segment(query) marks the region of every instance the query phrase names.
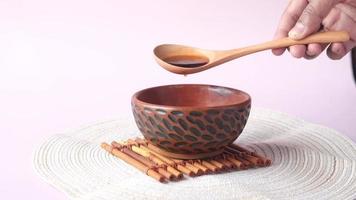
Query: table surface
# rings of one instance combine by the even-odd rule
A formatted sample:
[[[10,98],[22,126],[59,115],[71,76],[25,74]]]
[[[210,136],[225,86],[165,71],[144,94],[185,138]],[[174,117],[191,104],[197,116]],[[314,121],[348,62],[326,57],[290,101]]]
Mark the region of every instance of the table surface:
[[[289,54],[279,57],[274,57],[267,51],[239,59],[202,73],[185,77],[171,74],[157,66],[152,57],[152,47],[162,43],[180,43],[212,49],[229,49],[269,40],[272,38],[280,16],[287,2],[282,0],[276,1],[272,4],[255,0],[242,2],[227,0],[221,3],[198,0],[193,2],[187,0],[170,2],[159,0],[154,3],[138,1],[117,1],[109,0],[97,2],[80,0],[48,1],[42,0],[24,1],[20,0],[10,1],[0,1],[0,119],[1,123],[0,128],[3,138],[0,143],[0,154],[4,164],[0,165],[1,179],[0,191],[4,199],[65,199],[64,195],[49,186],[37,177],[32,168],[32,151],[50,136],[94,121],[117,118],[130,114],[130,99],[132,94],[138,90],[151,86],[180,83],[202,83],[229,86],[247,91],[251,95],[253,106],[263,107],[287,113],[314,123],[325,125],[338,131],[356,141],[356,105],[356,89],[352,78],[350,56],[338,61],[331,61],[324,55],[312,61],[293,59]]]
[[[41,177],[73,199],[83,198],[88,199],[138,199],[147,198],[156,199],[164,197],[165,200],[178,199],[230,199],[275,199],[286,198],[298,200],[331,199],[351,199],[356,198],[356,145],[352,141],[333,130],[297,119],[285,114],[263,109],[253,108],[243,133],[239,137],[237,143],[260,155],[272,159],[271,166],[238,171],[199,176],[194,178],[188,177],[180,181],[163,184],[145,175],[121,160],[111,155],[100,147],[101,142],[110,143],[114,140],[121,141],[137,137],[138,131],[131,118],[124,119],[103,121],[69,131],[64,134],[54,135],[41,145],[34,155],[34,165],[36,170]]]

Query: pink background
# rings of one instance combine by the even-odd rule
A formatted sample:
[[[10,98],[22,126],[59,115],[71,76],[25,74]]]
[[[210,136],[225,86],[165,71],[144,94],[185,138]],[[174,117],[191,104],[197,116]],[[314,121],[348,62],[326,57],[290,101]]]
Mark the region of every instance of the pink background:
[[[0,131],[2,135],[0,154],[2,161],[0,168],[0,193],[3,199],[62,199],[66,197],[39,179],[32,169],[32,151],[51,135],[95,121],[130,115],[130,97],[136,91],[150,86],[179,83],[202,83],[229,86],[247,91],[253,97],[253,106],[264,107],[288,113],[314,123],[318,123],[333,128],[350,137],[355,141],[356,117],[356,88],[352,79],[350,57],[337,61],[328,60],[325,55],[311,61],[294,59],[288,54],[281,57],[275,57],[268,51],[245,57],[202,73],[185,77],[169,73],[156,65],[152,56],[153,47],[162,43],[181,43],[211,49],[228,49],[261,42],[271,39],[280,16],[286,4],[286,0],[266,1],[236,1],[232,0],[214,1],[193,0],[169,1],[124,1],[104,0],[100,1],[68,0],[57,1],[51,0],[0,0]]]

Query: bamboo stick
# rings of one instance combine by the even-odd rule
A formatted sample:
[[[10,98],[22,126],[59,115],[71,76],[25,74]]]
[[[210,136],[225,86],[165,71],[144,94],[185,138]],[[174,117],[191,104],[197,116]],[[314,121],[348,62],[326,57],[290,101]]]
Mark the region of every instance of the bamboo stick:
[[[203,165],[209,169],[213,172],[218,172],[219,170],[219,168],[209,162],[205,160],[202,160],[202,165]]]
[[[168,166],[166,165],[168,164],[161,160],[157,157],[153,155],[148,151],[140,147],[136,146],[133,146],[131,147],[133,151],[147,158],[159,166],[162,167],[166,168],[167,171],[175,176],[175,178],[179,178],[178,179],[183,177],[183,174],[177,170],[170,166]]]
[[[255,152],[247,150],[247,149],[236,144],[231,144],[230,147],[232,147],[236,150],[244,152],[248,155],[250,155],[256,157],[261,160],[262,160],[262,163],[259,164],[259,166],[268,166],[272,164],[271,160],[262,156],[261,156]]]
[[[139,145],[136,141],[132,139],[128,139],[127,141],[128,145],[132,146],[133,145],[138,146]]]
[[[176,165],[178,170],[189,176],[195,176],[195,173],[193,171],[182,165],[178,164],[179,165]]]
[[[212,159],[210,160],[209,161],[209,162],[217,167],[218,167],[219,170],[225,170],[226,168],[227,167],[220,162],[216,160]]]
[[[140,145],[140,149],[141,148],[149,152],[160,159],[166,163],[171,166],[174,166],[175,164],[175,162],[170,159],[155,152],[143,145]]]
[[[147,146],[141,145],[141,147],[148,149],[151,153],[168,163],[171,167],[176,166],[178,170],[185,174],[189,176],[195,176],[196,174],[190,169],[186,167],[184,162],[180,160],[171,159],[161,155],[157,153],[152,149],[152,145],[151,144],[147,144]]]
[[[227,169],[234,169],[238,167],[233,163],[226,159],[222,158],[217,160],[227,167]]]
[[[142,156],[132,151],[128,148],[123,148],[122,151],[127,154],[139,161],[143,163],[147,166],[154,169],[157,169],[157,172],[161,174],[166,178],[170,180],[172,180],[174,178],[173,174],[169,173],[169,172],[162,168],[157,166],[156,164]]]
[[[241,157],[243,157],[248,153],[240,151],[231,147],[227,146],[225,149],[225,151],[229,152],[235,155],[237,155]]]
[[[162,167],[166,168],[166,164],[162,161],[156,157],[152,155],[148,152],[137,146],[131,146],[131,150],[140,155],[150,160],[160,167]]]
[[[141,138],[137,137],[135,140],[138,144],[139,142],[139,145],[147,145],[147,141]]]
[[[246,154],[245,159],[251,162],[256,166],[263,166],[264,164],[263,160],[257,157],[251,155],[247,155]]]
[[[233,143],[229,145],[231,146],[230,147],[236,150],[241,152],[245,152],[247,154],[251,155],[255,152],[250,151],[245,148],[244,148],[239,145]]]
[[[123,143],[121,143],[114,141],[112,142],[112,146],[120,149],[125,153],[129,155],[147,166],[153,169],[155,169],[162,175],[166,178],[170,180],[172,180],[174,177],[175,179],[174,175],[168,172],[164,169],[161,168],[157,165],[151,161],[140,155],[134,152],[129,149],[124,147],[123,144],[125,144],[125,142]]]
[[[232,157],[227,157],[226,159],[233,163],[234,163],[238,170],[239,169],[246,169],[246,165],[245,165],[240,161]]]
[[[210,171],[210,169],[197,162],[194,162],[193,160],[192,164],[196,167],[202,170],[204,174],[205,173],[209,173]]]
[[[197,175],[198,176],[203,174],[203,171],[197,167],[196,167],[193,165],[187,162],[185,165],[185,167],[189,169],[195,173],[195,175]]]
[[[121,159],[127,163],[133,166],[139,170],[145,173],[149,176],[159,181],[159,182],[163,182],[165,180],[163,176],[147,166],[133,158],[117,149],[106,143],[102,143],[101,146],[103,149],[115,156]]]

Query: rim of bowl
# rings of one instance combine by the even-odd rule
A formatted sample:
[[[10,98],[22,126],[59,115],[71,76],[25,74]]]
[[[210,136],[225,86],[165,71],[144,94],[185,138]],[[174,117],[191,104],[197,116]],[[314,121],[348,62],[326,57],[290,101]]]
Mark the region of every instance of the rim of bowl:
[[[140,90],[135,93],[134,94],[131,99],[131,102],[138,102],[142,104],[148,105],[153,107],[170,109],[181,108],[185,108],[185,109],[189,108],[193,108],[198,109],[196,108],[203,109],[213,109],[225,107],[242,106],[246,104],[250,104],[251,102],[251,98],[249,94],[241,90],[236,89],[228,87],[206,84],[169,84],[171,85],[166,85],[156,86]],[[238,103],[233,104],[229,104],[214,106],[181,106],[165,105],[149,103],[138,99],[137,96],[144,92],[148,90],[164,87],[171,87],[174,86],[194,86],[213,87],[222,88],[234,91],[235,92],[239,92],[244,94],[247,98],[246,100]]]

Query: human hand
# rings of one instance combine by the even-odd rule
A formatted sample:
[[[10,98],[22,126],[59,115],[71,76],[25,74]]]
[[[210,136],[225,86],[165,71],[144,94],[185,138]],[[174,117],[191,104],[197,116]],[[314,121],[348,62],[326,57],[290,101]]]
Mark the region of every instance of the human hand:
[[[328,57],[332,59],[340,59],[348,53],[352,48],[356,46],[356,0],[290,0],[289,4],[283,14],[280,21],[279,25],[275,34],[275,39],[289,36],[290,38],[298,40],[318,31],[347,31],[350,36],[350,41],[339,43],[333,43],[328,46],[327,53]],[[294,57],[299,58],[303,57],[307,59],[311,59],[317,57],[329,44],[309,44],[307,45],[296,45],[289,47],[289,51]],[[273,54],[278,55],[282,55],[286,48],[272,49]]]

